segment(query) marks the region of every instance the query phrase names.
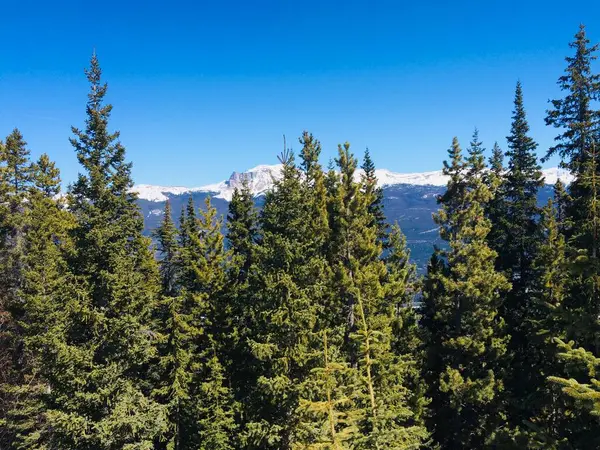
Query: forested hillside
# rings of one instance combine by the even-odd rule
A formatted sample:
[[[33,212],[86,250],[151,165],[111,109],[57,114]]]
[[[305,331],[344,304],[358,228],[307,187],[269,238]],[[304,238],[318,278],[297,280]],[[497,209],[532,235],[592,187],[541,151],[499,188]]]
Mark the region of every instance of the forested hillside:
[[[481,142],[477,128],[469,139],[448,138],[447,156],[441,164],[448,186],[404,195],[405,186],[378,188],[373,156],[340,143],[334,165],[324,171],[319,140],[308,131],[301,132],[297,154],[286,148],[278,156],[283,174],[257,203],[246,182],[234,190],[230,202],[206,196],[180,196],[166,202],[151,233],[145,232],[144,218],[153,214],[133,190],[132,165],[111,122],[112,106],[96,53],[85,73],[90,89],[69,139],[82,170],[64,193],[59,172],[49,154],[32,160],[25,136],[16,128],[0,143],[0,449],[94,450],[373,449],[600,449],[600,158],[600,75],[594,62],[598,52],[581,25],[571,44],[563,74],[557,74],[561,95],[549,104],[545,123],[557,134],[553,148],[539,149],[526,117],[527,87],[516,81],[507,147]],[[537,154],[558,155],[573,180],[568,186],[558,181],[549,196]],[[407,243],[409,239],[419,263],[427,267],[418,272]]]
[[[397,222],[400,226],[407,240],[407,246],[410,251],[410,261],[416,265],[419,272],[424,273],[435,245],[445,245],[439,236],[438,228],[433,219],[432,214],[436,212],[438,207],[437,198],[445,191],[445,187],[430,185],[400,184],[382,187],[383,198],[382,202],[386,221],[390,226]],[[191,192],[179,194],[168,194],[173,220],[178,224],[182,207],[192,198],[196,208],[202,208],[207,197],[211,197],[211,202],[217,211],[217,215],[226,217],[229,203],[226,199],[216,197],[209,192]],[[144,217],[144,234],[151,237],[153,230],[159,227],[164,215],[166,201],[156,201],[140,198],[138,204]],[[546,184],[538,190],[538,204],[543,207],[553,195],[553,186]],[[264,195],[254,196],[254,202],[258,212],[262,207],[265,199]],[[226,221],[222,222],[223,233],[227,231]]]

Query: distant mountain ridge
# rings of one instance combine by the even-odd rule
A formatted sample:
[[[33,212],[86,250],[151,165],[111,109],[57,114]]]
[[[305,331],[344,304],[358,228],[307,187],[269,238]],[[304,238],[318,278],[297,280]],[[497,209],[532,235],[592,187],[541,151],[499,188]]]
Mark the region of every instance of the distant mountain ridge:
[[[166,201],[170,196],[176,196],[193,193],[210,193],[213,198],[219,198],[230,202],[235,188],[241,186],[244,179],[248,180],[251,191],[255,197],[263,195],[273,187],[274,181],[280,179],[282,166],[278,165],[260,165],[243,172],[233,172],[229,179],[213,184],[198,187],[162,186],[143,184],[135,185],[132,190],[137,192],[140,199],[149,201],[158,202]],[[448,179],[441,170],[417,173],[399,173],[390,171],[386,169],[377,169],[376,174],[379,186],[384,187],[399,185],[430,186],[445,186]],[[559,178],[566,183],[571,182],[571,176],[567,171],[557,168],[542,169],[547,184],[554,184]],[[357,178],[362,174],[362,170],[357,170]]]
[[[397,222],[406,236],[412,259],[417,265],[420,271],[424,270],[435,245],[445,245],[440,239],[432,215],[438,208],[437,197],[444,192],[448,179],[439,171],[416,173],[397,173],[384,169],[376,170],[379,184],[383,190],[383,202],[387,220],[391,223]],[[279,179],[281,175],[281,165],[261,165],[244,172],[233,172],[229,179],[219,183],[194,188],[145,185],[137,185],[132,189],[139,194],[138,203],[144,216],[146,234],[157,228],[162,220],[166,199],[171,201],[174,219],[178,223],[180,214],[191,196],[196,207],[203,208],[206,197],[210,197],[220,216],[226,218],[228,206],[235,187],[240,187],[244,178],[248,179],[257,207],[261,206],[264,200],[264,194],[273,187],[274,180]],[[538,200],[543,205],[552,194],[552,185],[560,177],[566,184],[572,180],[569,174],[561,169],[552,168],[543,170],[547,185],[540,189]],[[224,232],[227,224],[223,223]],[[362,173],[358,171],[357,178]]]

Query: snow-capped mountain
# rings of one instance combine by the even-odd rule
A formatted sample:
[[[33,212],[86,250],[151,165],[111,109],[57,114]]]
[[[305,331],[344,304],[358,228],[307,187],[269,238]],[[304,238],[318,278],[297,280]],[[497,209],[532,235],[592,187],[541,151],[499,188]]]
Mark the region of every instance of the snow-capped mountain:
[[[155,202],[165,202],[169,197],[198,192],[210,193],[214,198],[219,198],[227,201],[231,200],[235,187],[241,187],[243,180],[247,178],[251,191],[255,197],[263,195],[272,188],[274,182],[281,178],[282,165],[259,165],[245,172],[233,172],[229,179],[218,183],[192,188],[176,186],[170,187],[142,184],[134,186],[133,190],[138,193],[140,199]],[[428,186],[446,186],[448,179],[441,171],[436,171],[417,173],[399,173],[390,171],[386,169],[376,169],[378,184],[382,187],[401,185]],[[559,178],[567,184],[572,180],[570,174],[562,169],[556,168],[543,169],[546,184],[554,184]],[[357,178],[361,175],[363,171],[357,170]]]

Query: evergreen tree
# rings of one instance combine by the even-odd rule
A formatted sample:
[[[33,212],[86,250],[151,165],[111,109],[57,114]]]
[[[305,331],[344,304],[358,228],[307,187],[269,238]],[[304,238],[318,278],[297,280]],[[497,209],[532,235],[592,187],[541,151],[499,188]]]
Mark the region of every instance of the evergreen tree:
[[[258,238],[258,230],[257,215],[251,191],[247,179],[243,179],[241,189],[235,188],[231,200],[228,207],[227,226],[227,240],[235,261],[234,267],[235,272],[232,276],[232,280],[242,284],[247,280],[250,269],[254,261],[254,247]]]
[[[165,409],[150,398],[148,365],[155,353],[154,333],[152,329],[152,310],[156,305],[159,282],[157,267],[150,252],[150,241],[142,235],[143,221],[132,193],[131,164],[125,162],[125,150],[118,140],[119,134],[108,132],[108,121],[112,107],[104,103],[107,86],[101,83],[101,71],[95,54],[86,75],[90,84],[85,131],[73,128],[75,136],[71,141],[84,171],[69,191],[69,207],[76,219],[71,233],[74,248],[68,262],[69,270],[75,278],[65,309],[69,314],[60,339],[53,346],[54,358],[48,368],[49,393],[45,396],[47,441],[49,447],[88,449],[149,448],[154,440],[166,429]]]
[[[491,248],[496,250],[501,249],[505,246],[508,239],[506,232],[507,226],[506,222],[507,218],[505,195],[505,177],[504,154],[499,145],[495,142],[489,162],[490,167],[487,176],[487,183],[488,187],[494,194],[493,198],[486,204],[486,216],[492,225],[487,237],[488,244]],[[499,265],[501,255],[497,259],[497,268]]]
[[[53,372],[56,368],[57,347],[63,346],[65,328],[69,326],[67,304],[74,304],[66,300],[72,293],[72,278],[67,263],[67,256],[73,252],[69,234],[74,225],[73,216],[65,209],[64,200],[55,198],[60,191],[59,171],[45,153],[31,167],[30,189],[27,195],[28,212],[23,242],[22,279],[17,295],[21,306],[14,313],[21,339],[21,363],[19,384],[14,386],[19,401],[9,410],[10,426],[15,433],[12,445],[16,448],[39,448],[50,439],[50,431],[44,425],[48,417],[47,412],[48,391],[52,389]]]
[[[363,411],[356,407],[356,393],[361,387],[356,370],[352,369],[346,361],[339,345],[342,341],[343,335],[343,327],[337,327],[337,333],[332,333],[328,330],[322,330],[322,348],[318,354],[322,356],[323,362],[312,369],[311,374],[302,385],[302,395],[297,411],[300,418],[298,437],[291,448],[298,449],[315,450],[319,449],[344,450],[353,448],[353,444],[359,436],[359,430],[358,423],[364,419]],[[338,345],[331,344],[330,334],[332,334]]]
[[[174,296],[177,291],[177,271],[178,249],[178,244],[177,240],[178,232],[173,221],[172,216],[171,204],[168,199],[165,205],[163,222],[159,228],[154,233],[154,237],[156,238],[158,245],[157,249],[161,256],[159,263],[159,267],[162,283],[162,296]]]
[[[407,386],[410,362],[395,354],[392,347],[394,342],[393,329],[396,324],[399,298],[385,295],[384,283],[389,274],[381,257],[382,247],[377,235],[378,229],[369,210],[373,198],[361,191],[361,185],[353,180],[357,163],[350,150],[350,145],[339,146],[337,163],[342,177],[336,196],[338,216],[334,218],[336,226],[334,264],[337,294],[343,301],[347,343],[344,347],[350,367],[354,369],[362,382],[356,393],[356,414],[359,418],[357,435],[353,440],[354,448],[361,449],[383,448],[390,449],[419,448],[427,438],[427,431],[418,422],[409,404],[410,398]]]
[[[23,353],[23,333],[18,323],[23,310],[19,292],[22,287],[25,255],[25,234],[30,215],[30,205],[27,198],[31,182],[31,167],[27,144],[17,128],[6,139],[6,143],[0,142],[0,280],[0,349],[2,353],[0,360],[0,401],[2,408],[0,415],[0,445],[4,442],[12,444],[15,438],[15,430],[11,423],[10,412],[19,408],[22,396],[29,399],[29,394],[20,392],[19,385],[23,384],[25,374],[31,372],[29,361]]]
[[[431,426],[435,439],[444,449],[481,448],[502,420],[498,395],[503,390],[500,362],[506,351],[507,338],[504,332],[504,322],[497,312],[501,305],[501,293],[511,287],[504,276],[496,271],[494,265],[496,253],[487,246],[486,239],[490,229],[490,222],[484,215],[484,208],[493,195],[485,182],[485,168],[482,148],[476,132],[471,143],[467,160],[463,159],[458,141],[455,137],[449,152],[450,162],[444,162],[444,174],[450,177],[447,190],[440,198],[441,208],[434,218],[440,229],[440,236],[448,242],[448,248],[436,251],[438,255],[432,260],[426,281],[424,321],[428,334],[428,366],[426,372],[432,400]]]
[[[570,208],[569,204],[571,200],[564,183],[558,178],[553,188],[554,206],[556,209],[556,217],[559,229],[560,232],[565,236],[568,232],[570,219],[567,214]]]
[[[3,168],[2,175],[7,183],[6,190],[15,201],[15,204],[23,198],[31,181],[31,174],[32,170],[29,158],[30,153],[20,131],[15,128],[10,135],[6,138],[3,155]]]
[[[567,437],[560,440],[564,448],[594,449],[600,447],[600,438],[597,433],[600,426],[600,381],[597,374],[600,367],[600,359],[591,352],[581,347],[576,347],[574,341],[565,342],[557,337],[556,342],[560,350],[559,357],[566,365],[574,367],[576,372],[582,371],[585,375],[577,378],[566,378],[555,376],[550,376],[549,381],[560,387],[564,396],[568,401],[570,408],[564,412],[573,415],[577,426],[573,434],[573,423],[566,429],[562,429],[560,435]]]
[[[546,159],[555,154],[560,155],[568,169],[575,174],[583,173],[583,166],[591,147],[591,143],[597,140],[598,124],[600,117],[600,112],[592,108],[594,103],[599,99],[600,91],[600,75],[593,73],[591,65],[597,57],[598,45],[590,45],[584,25],[580,25],[580,29],[569,46],[575,50],[575,55],[571,57],[566,57],[567,67],[564,75],[559,78],[558,85],[566,94],[564,98],[551,101],[552,107],[547,111],[546,124],[560,129],[561,133],[555,139],[556,145],[550,148],[547,154]]]
[[[526,399],[530,413],[523,421],[530,430],[534,441],[542,444],[541,448],[550,448],[562,439],[564,427],[564,404],[558,397],[555,390],[547,382],[547,377],[561,371],[556,360],[557,349],[553,339],[557,336],[564,336],[564,331],[560,319],[562,306],[567,293],[568,281],[568,271],[565,239],[560,228],[560,214],[551,199],[542,211],[540,225],[543,236],[535,259],[533,263],[534,276],[531,287],[531,296],[533,300],[527,320],[524,324],[530,345],[535,351],[529,351],[529,363],[532,368],[529,393]]]
[[[407,246],[406,238],[397,223],[392,226],[389,236],[388,247],[389,252],[385,259],[387,272],[383,286],[387,305],[393,305],[395,312],[392,328],[393,335],[392,348],[393,352],[405,361],[407,370],[405,382],[409,392],[409,404],[414,413],[414,422],[419,424],[423,421],[429,401],[425,396],[426,386],[421,376],[425,357],[424,350],[424,334],[422,328],[419,324],[420,317],[416,300],[421,292],[421,280],[417,274],[416,266],[410,262],[410,251]]]
[[[308,219],[310,225],[313,242],[310,244],[314,246],[316,251],[322,251],[326,244],[329,234],[327,207],[326,183],[322,167],[319,162],[319,157],[322,150],[320,142],[309,132],[305,131],[299,141],[302,146],[301,155],[301,168],[304,174],[303,189],[307,197]]]
[[[544,183],[541,171],[535,153],[538,144],[529,136],[529,128],[523,103],[522,87],[519,81],[516,87],[511,132],[507,138],[509,149],[507,153],[508,165],[501,193],[502,197],[504,216],[499,223],[490,224],[505,235],[500,247],[491,247],[499,254],[497,267],[505,273],[513,288],[505,295],[499,312],[507,324],[506,331],[511,337],[508,350],[506,387],[510,400],[510,418],[512,423],[519,425],[532,414],[530,402],[524,401],[530,393],[538,390],[539,386],[534,385],[534,380],[545,382],[537,377],[538,370],[530,364],[537,349],[529,339],[529,334],[525,325],[530,319],[533,307],[531,295],[531,287],[535,277],[533,265],[541,238],[539,223],[540,210],[537,204],[538,191]]]
[[[27,218],[27,205],[25,201],[31,184],[31,164],[29,158],[30,152],[22,135],[18,129],[14,129],[2,147],[0,163],[1,195],[0,201],[3,214],[0,218],[0,269],[2,273],[3,282],[0,286],[0,295],[9,310],[13,307],[19,308],[19,303],[16,298],[16,292],[21,284],[24,234]]]
[[[178,429],[180,440],[177,448],[202,449],[232,449],[236,435],[234,416],[236,409],[231,389],[226,382],[223,366],[222,323],[222,312],[225,304],[226,262],[228,255],[224,248],[224,238],[221,232],[221,221],[216,218],[216,209],[210,204],[210,198],[206,199],[205,208],[197,217],[191,196],[186,214],[182,220],[180,260],[182,299],[177,303],[180,310],[180,329],[182,392],[181,399],[186,401],[182,403],[179,410],[182,415]]]
[[[592,61],[596,59],[597,45],[590,46],[590,42],[586,35],[585,29],[582,25],[570,47],[575,49],[575,56],[566,58],[567,67],[558,84],[565,93],[564,98],[552,101],[552,107],[547,114],[546,123],[562,130],[556,138],[557,144],[549,150],[547,157],[557,153],[563,158],[562,164],[569,169],[574,178],[569,187],[569,196],[565,195],[561,185],[557,186],[559,209],[564,216],[560,225],[566,236],[567,285],[564,299],[558,312],[560,327],[556,332],[561,353],[560,357],[561,365],[556,364],[551,379],[564,387],[567,397],[574,397],[577,389],[575,383],[590,383],[590,370],[593,366],[593,355],[600,354],[600,303],[598,295],[600,272],[598,229],[600,210],[598,201],[599,191],[599,175],[598,146],[600,126],[600,111],[594,107],[600,96],[600,76],[592,71]],[[574,403],[567,402],[560,409],[559,434],[566,443],[566,448],[592,448],[598,445],[594,440],[598,429],[598,424],[575,399]],[[573,384],[569,387],[564,383],[572,378]]]
[[[185,432],[189,431],[185,426],[186,408],[190,399],[190,391],[189,386],[192,378],[191,361],[193,357],[190,304],[186,302],[179,283],[180,251],[177,240],[177,230],[172,219],[170,201],[167,200],[161,225],[154,233],[157,243],[157,249],[160,255],[159,266],[162,284],[161,299],[156,312],[159,335],[157,373],[158,380],[155,384],[154,396],[168,408],[168,428],[166,433],[158,439],[155,448],[179,449],[185,448]]]
[[[547,112],[546,123],[562,130],[556,138],[557,144],[549,150],[547,157],[557,153],[563,158],[563,164],[574,174],[574,179],[569,188],[570,199],[567,204],[566,216],[568,225],[565,231],[569,248],[568,253],[573,269],[570,284],[570,293],[564,307],[570,311],[572,326],[568,338],[575,338],[578,344],[596,353],[600,353],[600,325],[597,318],[600,311],[600,305],[597,294],[598,275],[600,268],[598,257],[598,219],[600,212],[598,205],[598,142],[600,118],[600,111],[594,108],[594,104],[600,97],[600,75],[593,73],[591,63],[596,59],[597,45],[590,46],[590,42],[586,35],[585,29],[582,25],[570,47],[575,49],[575,56],[566,58],[567,64],[565,74],[559,78],[558,84],[566,94],[564,98],[552,101],[552,108]]]
[[[256,256],[257,261],[250,287],[255,296],[255,331],[250,339],[251,349],[256,360],[259,373],[253,395],[253,412],[248,424],[247,441],[250,448],[290,448],[299,438],[299,416],[296,412],[300,401],[301,387],[316,363],[314,351],[320,339],[317,333],[321,322],[333,311],[321,307],[327,294],[326,283],[328,279],[326,262],[322,254],[328,232],[324,180],[318,160],[321,145],[308,132],[302,135],[302,172],[295,164],[293,154],[287,150],[281,155],[282,179],[276,182],[273,191],[268,194],[260,217],[261,237]]]
[[[389,230],[389,226],[386,221],[383,202],[383,189],[377,186],[377,180],[374,163],[370,155],[369,149],[367,148],[363,159],[363,163],[361,167],[363,171],[362,178],[363,190],[365,195],[372,199],[369,205],[369,212],[372,216],[373,220],[373,224],[377,227],[378,233],[378,237],[382,243],[384,248],[387,248],[387,235]]]
[[[253,197],[247,179],[243,179],[241,189],[235,188],[229,207],[227,219],[227,233],[226,237],[231,255],[227,268],[228,284],[227,290],[228,304],[224,311],[222,334],[225,348],[225,358],[224,362],[227,372],[236,400],[240,403],[242,410],[241,416],[246,417],[245,407],[251,407],[250,398],[253,386],[253,382],[257,377],[255,370],[255,362],[248,345],[248,340],[251,336],[254,321],[253,302],[253,293],[250,288],[249,278],[255,260],[258,237],[258,219]],[[238,421],[243,422],[242,418],[238,416]]]

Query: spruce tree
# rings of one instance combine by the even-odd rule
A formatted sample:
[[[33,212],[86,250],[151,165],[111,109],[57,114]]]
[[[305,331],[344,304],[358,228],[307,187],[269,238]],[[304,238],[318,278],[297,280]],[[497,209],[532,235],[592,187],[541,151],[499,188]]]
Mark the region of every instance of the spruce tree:
[[[235,261],[235,273],[232,277],[232,281],[243,283],[247,280],[250,268],[254,261],[254,247],[258,238],[258,234],[257,213],[254,204],[253,196],[247,180],[243,179],[241,189],[235,188],[231,201],[228,206],[227,227],[227,242],[232,252],[232,256]]]
[[[36,163],[31,166],[29,191],[27,195],[28,215],[23,241],[22,281],[16,294],[21,305],[15,314],[21,339],[22,364],[20,368],[20,382],[14,387],[20,401],[9,410],[10,426],[16,434],[12,443],[15,448],[41,448],[52,439],[51,430],[44,425],[50,415],[47,411],[49,397],[48,392],[54,388],[53,382],[59,350],[64,344],[65,330],[69,325],[68,305],[72,306],[74,302],[67,300],[73,293],[71,286],[73,282],[66,259],[73,252],[69,233],[74,225],[74,218],[65,208],[64,200],[56,197],[60,190],[59,171],[44,153]]]
[[[529,429],[534,442],[541,442],[544,448],[549,448],[562,440],[564,433],[564,402],[557,396],[556,391],[547,381],[548,377],[562,371],[556,357],[557,349],[554,339],[561,336],[564,338],[564,331],[561,321],[561,313],[568,286],[568,270],[565,239],[560,227],[560,214],[555,206],[558,202],[550,200],[541,212],[540,228],[542,236],[538,251],[533,263],[534,276],[530,289],[532,299],[531,310],[523,325],[528,334],[529,345],[536,351],[529,351],[529,363],[532,368],[527,401],[529,416],[524,418],[525,430]]]
[[[574,372],[584,373],[577,378],[566,378],[558,376],[550,376],[549,381],[561,388],[564,397],[568,402],[569,408],[562,410],[573,417],[568,426],[560,430],[560,436],[566,437],[560,440],[564,448],[596,449],[600,444],[600,439],[598,432],[600,425],[600,381],[597,376],[600,368],[600,359],[591,352],[581,347],[577,347],[574,341],[566,342],[556,337],[555,341],[560,351],[558,357],[567,365],[567,372],[571,366]]]
[[[250,338],[250,346],[257,363],[259,373],[253,393],[253,410],[247,428],[247,440],[249,448],[289,448],[301,438],[299,434],[300,418],[296,411],[300,402],[301,388],[317,361],[314,349],[321,342],[317,332],[326,315],[332,311],[321,307],[327,294],[326,283],[328,279],[326,262],[322,254],[328,232],[324,180],[318,160],[321,145],[308,132],[302,135],[302,170],[295,164],[293,154],[287,150],[279,157],[282,164],[282,179],[276,182],[273,191],[268,193],[260,217],[261,231],[260,242],[256,250],[256,270],[252,272],[251,289],[255,298],[255,330]]]
[[[564,165],[575,174],[582,174],[584,164],[591,147],[591,143],[597,140],[598,124],[600,117],[600,112],[592,107],[599,98],[600,92],[600,76],[592,71],[592,63],[597,57],[598,45],[590,45],[590,41],[587,37],[584,25],[580,25],[579,31],[575,34],[575,40],[568,45],[575,50],[575,55],[565,58],[567,65],[565,72],[559,79],[557,84],[566,94],[564,98],[551,101],[551,108],[547,111],[546,124],[562,130],[555,140],[557,144],[550,148],[547,154],[546,159],[555,154],[559,155],[563,160]]]
[[[565,185],[560,179],[558,179],[553,187],[553,194],[554,202],[553,204],[556,209],[556,218],[558,223],[559,231],[565,236],[568,232],[570,220],[568,216],[570,198]]]
[[[191,317],[190,305],[186,302],[179,283],[180,251],[177,240],[177,230],[172,219],[170,201],[166,201],[163,222],[154,233],[159,254],[159,266],[162,284],[160,301],[155,313],[158,324],[157,328],[159,335],[156,377],[154,397],[168,408],[168,427],[166,433],[156,440],[155,448],[179,449],[185,448],[186,436],[189,432],[185,422],[187,417],[186,412],[190,398],[190,385],[192,376],[191,361],[193,357]]]
[[[341,180],[337,189],[334,222],[334,251],[332,262],[335,272],[337,295],[343,302],[346,333],[346,344],[343,348],[347,355],[347,361],[362,382],[356,392],[356,413],[361,419],[357,422],[358,432],[353,441],[354,448],[361,449],[384,448],[391,449],[420,448],[427,438],[427,431],[418,421],[410,404],[410,397],[407,387],[410,362],[405,360],[393,351],[394,337],[393,332],[398,316],[398,302],[403,301],[394,295],[387,296],[383,285],[389,275],[385,263],[381,258],[382,246],[378,238],[378,228],[369,210],[373,198],[362,192],[360,184],[354,181],[357,163],[348,143],[339,146],[337,162],[341,175]]]
[[[256,259],[256,247],[258,239],[258,218],[251,190],[247,179],[243,179],[241,189],[236,188],[228,207],[227,226],[226,238],[230,252],[230,259],[227,265],[227,276],[228,282],[227,291],[228,305],[224,312],[222,333],[225,349],[225,358],[223,362],[227,370],[227,376],[234,391],[234,395],[242,408],[241,416],[246,417],[245,407],[251,407],[250,397],[252,390],[252,381],[257,378],[255,371],[255,362],[248,345],[254,323],[253,296],[249,281],[251,271]],[[238,421],[243,422],[242,418],[238,416]]]
[[[583,383],[590,383],[593,358],[600,353],[600,303],[598,295],[600,270],[598,228],[600,213],[599,202],[599,170],[598,150],[600,115],[595,103],[600,99],[600,75],[592,71],[592,63],[596,58],[598,45],[590,45],[583,24],[570,46],[575,50],[575,55],[566,58],[567,67],[558,84],[565,93],[564,98],[552,100],[552,108],[547,112],[546,123],[560,129],[560,133],[556,138],[557,144],[549,150],[547,157],[557,153],[562,157],[562,165],[569,169],[574,178],[569,187],[567,197],[559,185],[561,216],[564,212],[561,226],[566,238],[567,279],[565,296],[558,314],[560,329],[555,332],[562,353],[551,379],[563,385],[568,396],[572,396],[577,392],[574,383],[569,389],[564,380]],[[573,448],[594,448],[598,424],[576,400],[561,406],[560,436]]]
[[[27,144],[18,129],[14,129],[3,144],[0,140],[0,279],[0,343],[2,354],[0,358],[0,401],[3,405],[0,415],[0,443],[4,441],[8,445],[14,443],[16,430],[13,425],[14,417],[10,417],[11,413],[23,406],[22,401],[29,401],[29,393],[20,389],[26,377],[30,375],[32,369],[30,360],[23,352],[23,331],[19,324],[20,318],[23,314],[23,303],[19,293],[23,283],[25,257],[25,235],[30,218],[30,206],[28,195],[31,184],[31,166]]]
[[[302,249],[306,236],[300,173],[295,164],[292,153],[284,152],[280,158],[282,165],[282,178],[267,195],[261,215],[261,241],[257,249],[257,269],[252,284],[257,297],[255,330],[249,341],[253,355],[259,362],[259,375],[254,389],[255,403],[247,428],[249,448],[290,448],[294,429],[294,412],[298,405],[298,385],[309,371],[307,367],[309,335],[315,326],[315,306],[300,286],[304,267]]]
[[[224,375],[223,361],[222,326],[222,312],[225,306],[226,262],[228,256],[224,246],[224,238],[221,232],[221,221],[217,218],[215,209],[207,197],[204,208],[197,217],[191,197],[180,229],[181,255],[179,261],[181,276],[181,300],[177,302],[181,312],[180,332],[182,361],[181,372],[183,377],[181,415],[179,430],[180,439],[178,448],[224,450],[233,448],[237,433],[234,418],[236,408],[231,389]]]
[[[171,202],[167,200],[165,205],[164,214],[164,218],[159,228],[154,232],[154,236],[158,244],[157,250],[160,254],[159,267],[162,284],[162,296],[174,296],[177,291],[177,285],[178,281],[177,276],[178,244],[177,240],[178,232],[172,218]]]
[[[57,354],[49,370],[50,389],[46,399],[47,413],[48,446],[85,449],[146,448],[166,429],[165,408],[150,398],[151,388],[148,377],[148,364],[155,354],[155,334],[152,328],[152,311],[156,304],[159,285],[158,271],[150,250],[150,241],[142,235],[143,221],[132,193],[131,164],[125,161],[125,150],[118,140],[120,134],[108,132],[108,121],[112,107],[104,102],[107,86],[101,82],[101,71],[95,53],[86,74],[91,87],[86,110],[87,116],[85,130],[73,128],[74,137],[71,141],[83,170],[69,192],[69,208],[75,216],[75,224],[71,231],[74,247],[67,264],[76,280],[69,295],[68,320],[62,339],[54,350]]]
[[[516,85],[511,131],[507,138],[509,150],[507,151],[508,165],[501,191],[504,215],[498,223],[490,223],[504,235],[499,247],[491,247],[498,253],[497,268],[505,273],[512,286],[503,299],[500,312],[506,323],[506,331],[511,337],[506,361],[507,369],[506,387],[510,400],[510,419],[513,424],[519,425],[532,414],[529,402],[525,401],[531,392],[535,392],[539,387],[534,385],[534,380],[540,381],[537,376],[538,369],[529,364],[537,350],[529,338],[529,334],[525,325],[530,319],[533,307],[531,295],[531,287],[535,276],[533,266],[541,236],[539,221],[540,210],[537,204],[538,191],[544,183],[540,167],[535,154],[537,144],[529,135],[529,128],[524,107],[521,82]]]
[[[21,277],[22,267],[24,234],[27,220],[27,209],[26,198],[30,187],[32,166],[29,157],[30,152],[24,139],[19,130],[15,128],[7,138],[2,148],[0,163],[1,195],[0,201],[3,214],[0,218],[0,269],[2,273],[3,282],[0,286],[0,294],[9,310],[13,307],[18,308],[19,304],[16,298],[16,291],[20,286],[22,281]]]
[[[504,331],[504,323],[498,312],[501,305],[501,294],[510,287],[505,277],[494,269],[496,253],[485,243],[491,224],[484,214],[484,208],[493,195],[485,181],[485,167],[482,147],[475,132],[466,161],[455,137],[449,152],[450,162],[444,162],[444,174],[450,177],[447,190],[440,198],[441,208],[434,218],[440,229],[440,236],[448,242],[448,249],[440,249],[430,264],[430,271],[427,276],[424,303],[424,324],[428,333],[428,364],[426,371],[432,402],[431,426],[435,439],[442,448],[455,449],[482,448],[486,440],[502,421],[498,395],[504,387],[499,364],[506,351],[507,337]]]
[[[600,353],[600,325],[597,318],[600,311],[600,304],[597,293],[597,280],[600,269],[598,254],[600,243],[597,238],[600,213],[598,205],[598,176],[600,172],[598,158],[598,138],[600,119],[600,111],[594,108],[594,104],[600,97],[600,76],[592,71],[592,63],[596,58],[598,45],[590,45],[583,24],[569,47],[575,48],[575,55],[566,58],[567,66],[564,75],[559,78],[558,84],[565,93],[565,98],[552,100],[552,107],[547,114],[546,123],[560,129],[561,133],[556,138],[557,144],[549,150],[547,157],[557,153],[563,158],[563,165],[569,169],[575,178],[569,187],[569,199],[565,213],[567,225],[565,230],[568,244],[568,252],[572,267],[569,296],[565,301],[565,307],[570,316],[566,325],[570,330],[568,338],[574,338],[578,344],[596,353]]]
[[[387,235],[389,230],[389,226],[386,221],[383,202],[383,189],[377,186],[377,180],[374,163],[370,155],[368,147],[364,153],[363,163],[361,167],[363,171],[362,180],[364,194],[372,199],[369,205],[369,213],[372,215],[373,223],[378,229],[378,237],[381,241],[384,248],[387,248]]]
[[[505,195],[505,178],[504,153],[496,141],[493,147],[491,156],[489,160],[489,171],[487,175],[487,182],[489,189],[494,192],[494,197],[486,204],[486,216],[490,221],[492,226],[487,237],[487,241],[490,247],[497,250],[503,248],[508,239],[506,232],[507,226],[506,222],[507,218]],[[497,260],[497,267],[499,266],[501,254]]]
[[[396,222],[391,229],[388,242],[388,253],[385,258],[386,270],[386,275],[383,286],[387,304],[393,305],[395,312],[392,327],[393,336],[392,347],[393,352],[405,361],[407,370],[405,377],[405,382],[409,392],[409,404],[414,414],[413,421],[420,424],[424,419],[429,401],[425,396],[426,386],[422,378],[422,371],[425,360],[424,347],[424,335],[423,330],[419,323],[420,319],[419,306],[416,299],[421,295],[422,281],[417,274],[416,266],[410,261],[410,253],[405,236]]]

